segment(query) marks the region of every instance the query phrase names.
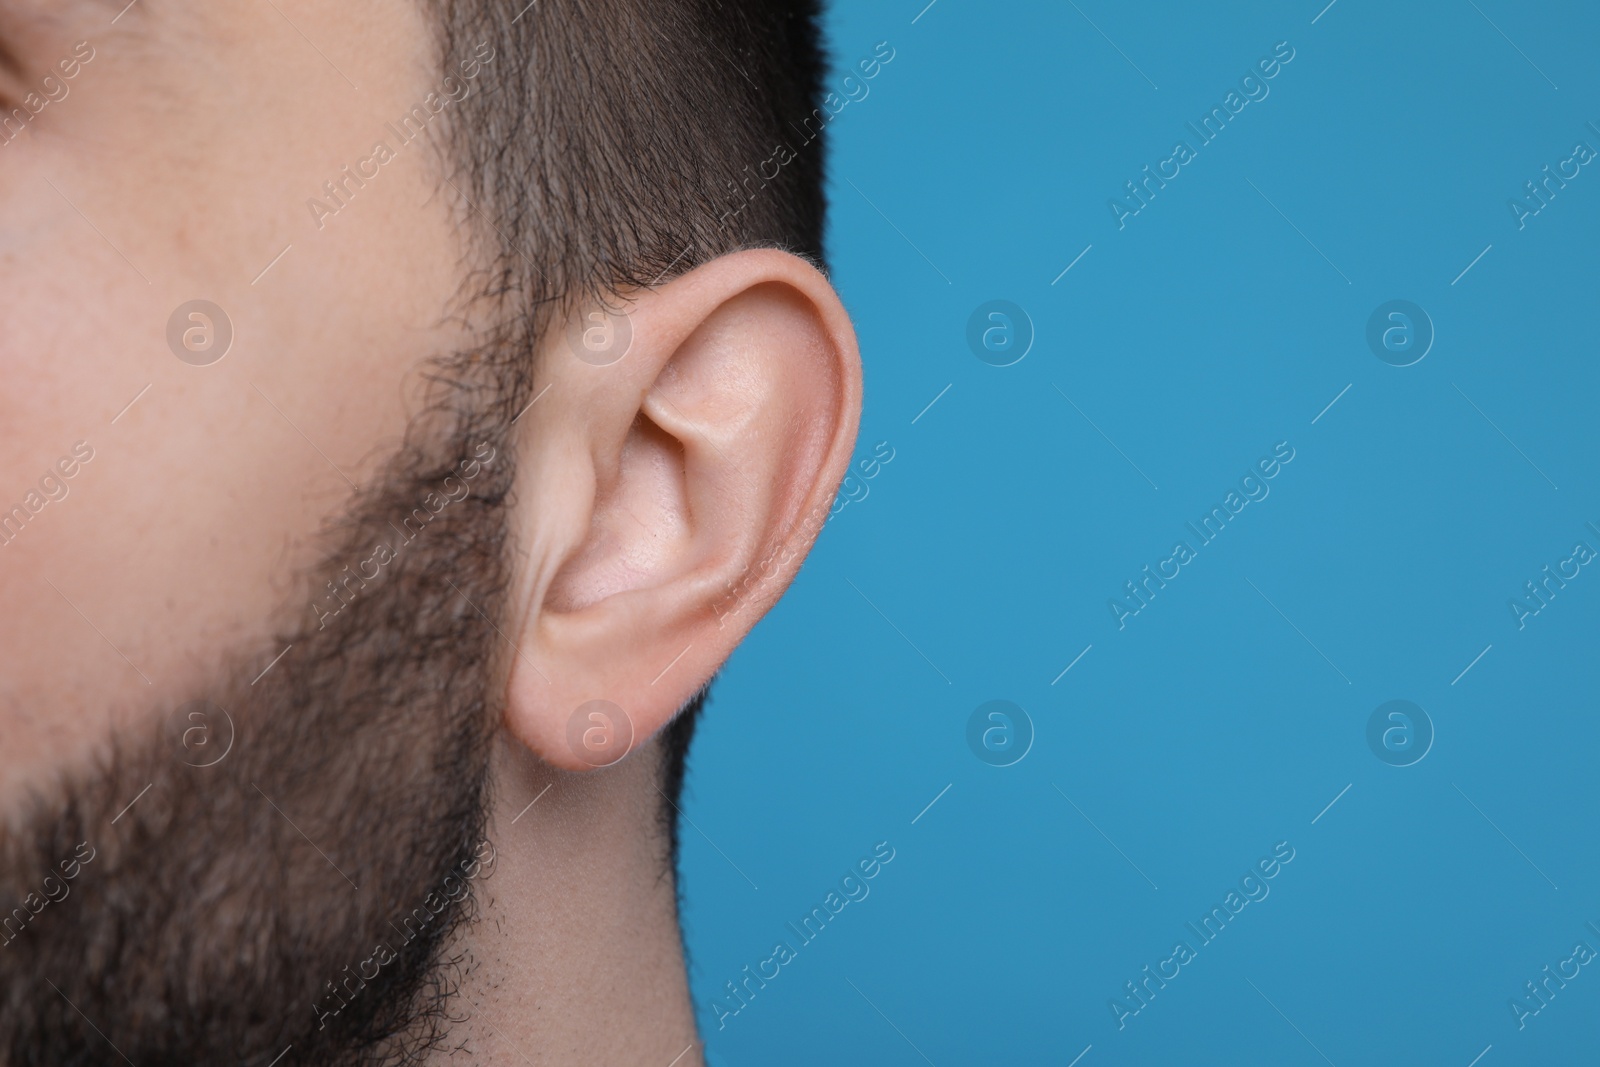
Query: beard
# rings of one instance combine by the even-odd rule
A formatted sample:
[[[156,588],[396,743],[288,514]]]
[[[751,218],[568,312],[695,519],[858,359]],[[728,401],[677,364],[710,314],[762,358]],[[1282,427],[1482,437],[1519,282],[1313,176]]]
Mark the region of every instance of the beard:
[[[119,732],[92,764],[65,772],[0,827],[0,926],[0,1058],[10,1065],[141,1064],[249,1064],[361,1064],[408,1064],[441,1047],[454,1016],[453,997],[472,964],[459,936],[472,920],[494,850],[485,840],[490,756],[501,708],[493,682],[504,669],[496,626],[507,581],[505,501],[512,473],[503,420],[473,413],[472,390],[455,381],[447,404],[436,404],[409,429],[406,441],[323,540],[324,561],[304,577],[312,600],[271,644],[228,657],[206,685],[156,713],[139,732]]]

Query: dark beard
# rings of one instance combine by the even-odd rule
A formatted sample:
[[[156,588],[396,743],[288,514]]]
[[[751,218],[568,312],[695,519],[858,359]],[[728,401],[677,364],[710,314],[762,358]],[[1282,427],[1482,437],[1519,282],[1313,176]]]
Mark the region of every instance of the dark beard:
[[[304,606],[276,643],[230,659],[211,685],[155,712],[156,727],[115,739],[92,768],[72,770],[0,830],[0,1054],[11,1067],[93,1064],[270,1064],[292,1047],[282,1064],[397,1064],[440,1047],[453,1016],[452,997],[469,962],[460,949],[460,928],[471,919],[492,847],[485,845],[489,752],[500,712],[492,681],[503,667],[497,620],[506,583],[504,502],[512,471],[502,426],[463,416],[460,395],[442,433],[412,427],[407,442],[333,532]],[[393,559],[374,564],[378,544],[389,545]]]

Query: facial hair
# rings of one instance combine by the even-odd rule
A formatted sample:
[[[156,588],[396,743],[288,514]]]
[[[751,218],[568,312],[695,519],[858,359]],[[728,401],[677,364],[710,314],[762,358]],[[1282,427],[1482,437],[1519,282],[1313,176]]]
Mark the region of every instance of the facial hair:
[[[452,995],[470,964],[457,937],[493,864],[485,862],[489,751],[500,711],[492,680],[504,669],[496,626],[506,585],[504,505],[512,472],[503,427],[456,396],[413,424],[405,442],[325,538],[325,560],[306,577],[310,601],[273,643],[228,656],[209,684],[154,712],[143,732],[118,734],[90,766],[67,770],[0,829],[0,979],[0,1054],[8,1065],[167,1064],[400,1064],[441,1048],[455,1011]]]

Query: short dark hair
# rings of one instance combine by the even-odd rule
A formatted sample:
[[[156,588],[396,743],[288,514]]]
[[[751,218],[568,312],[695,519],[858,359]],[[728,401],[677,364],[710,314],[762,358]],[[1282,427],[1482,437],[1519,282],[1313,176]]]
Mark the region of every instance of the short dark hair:
[[[825,67],[818,0],[527,0],[426,0],[435,12],[441,68],[450,70],[488,45],[493,56],[454,111],[447,143],[449,182],[464,200],[457,210],[482,243],[467,296],[490,299],[498,311],[501,359],[496,405],[515,414],[531,399],[534,369],[527,357],[552,316],[575,301],[602,299],[620,289],[651,286],[728,252],[752,246],[780,247],[824,266],[824,112],[819,108]],[[673,857],[678,843],[676,811],[690,741],[706,695],[702,690],[662,734],[664,816]]]

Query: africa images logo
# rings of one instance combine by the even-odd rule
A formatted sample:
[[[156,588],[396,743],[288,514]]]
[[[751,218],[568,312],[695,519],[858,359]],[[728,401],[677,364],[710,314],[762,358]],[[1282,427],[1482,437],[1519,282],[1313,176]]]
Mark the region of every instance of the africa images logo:
[[[876,842],[870,856],[861,858],[838,879],[837,889],[829,889],[820,905],[814,906],[796,922],[785,923],[789,935],[774,944],[769,955],[753,967],[745,965],[737,982],[731,980],[725,983],[725,995],[711,998],[710,1004],[718,1023],[718,1030],[726,1029],[727,1020],[749,1007],[759,991],[781,975],[782,969],[798,958],[799,952],[817,938],[834,918],[841,914],[850,903],[864,901],[872,890],[869,884],[895,858],[896,850],[887,840]]]
[[[1269,884],[1297,855],[1293,846],[1286,840],[1275,843],[1271,856],[1261,858],[1238,879],[1238,889],[1229,889],[1220,904],[1214,904],[1200,919],[1198,925],[1192,921],[1185,924],[1188,931],[1194,935],[1192,944],[1187,936],[1175,942],[1169,956],[1159,961],[1155,966],[1145,965],[1137,978],[1124,983],[1124,993],[1108,999],[1109,1008],[1119,1031],[1125,1029],[1127,1019],[1138,1015],[1153,1002],[1159,990],[1180,976],[1183,968],[1198,958],[1200,950],[1214,941],[1249,904],[1264,901],[1272,890]]]
[[[1271,55],[1263,57],[1240,79],[1238,91],[1229,90],[1220,106],[1214,106],[1200,118],[1198,126],[1193,122],[1186,123],[1198,144],[1192,145],[1186,138],[1175,142],[1169,156],[1156,162],[1154,172],[1148,163],[1142,170],[1143,178],[1125,182],[1126,199],[1108,198],[1107,205],[1119,231],[1125,228],[1127,219],[1140,214],[1168,182],[1180,177],[1183,167],[1198,158],[1199,149],[1208,145],[1222,133],[1232,119],[1242,113],[1250,103],[1264,101],[1270,93],[1268,82],[1295,58],[1295,49],[1286,41],[1280,41],[1274,47]]]
[[[1265,500],[1272,490],[1268,482],[1295,458],[1296,452],[1288,440],[1275,444],[1271,455],[1262,457],[1240,478],[1237,490],[1229,488],[1219,504],[1215,505],[1199,519],[1199,523],[1190,522],[1185,525],[1194,536],[1195,546],[1186,539],[1175,542],[1169,556],[1158,561],[1154,566],[1144,565],[1140,579],[1124,582],[1124,596],[1108,598],[1107,605],[1119,631],[1126,628],[1126,620],[1139,614],[1153,602],[1157,592],[1182,573],[1182,568],[1198,557],[1198,548],[1208,545],[1220,535],[1234,517],[1242,513],[1250,503]]]

